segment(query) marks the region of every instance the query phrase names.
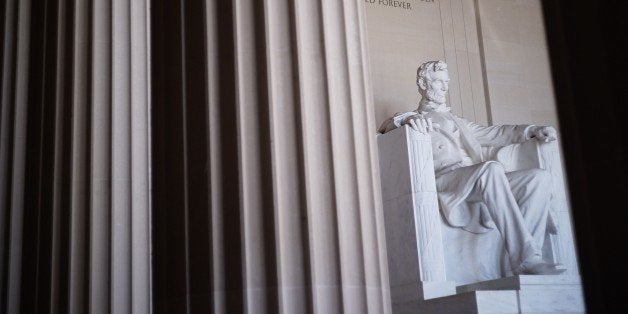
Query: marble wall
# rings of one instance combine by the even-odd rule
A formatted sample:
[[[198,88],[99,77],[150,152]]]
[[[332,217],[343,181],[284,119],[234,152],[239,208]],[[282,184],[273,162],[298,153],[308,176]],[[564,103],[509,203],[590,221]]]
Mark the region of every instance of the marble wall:
[[[365,0],[376,120],[379,123],[396,112],[415,109],[419,98],[415,83],[416,68],[422,61],[438,59],[447,61],[452,82],[450,86],[449,101],[455,113],[482,124],[509,124],[528,123],[557,125],[557,121],[540,0],[411,0],[402,1]]]
[[[558,126],[550,68],[542,14],[541,1],[537,0],[478,0],[478,7],[481,23],[481,29],[492,120],[494,124],[532,123]]]
[[[419,97],[415,82],[416,68],[423,60],[443,58],[444,46],[442,36],[442,26],[438,2],[424,2],[412,0],[406,1],[411,4],[411,9],[406,9],[395,7],[390,7],[379,3],[379,0],[366,0],[367,31],[371,64],[373,90],[376,121],[379,123],[394,113],[416,107]]]

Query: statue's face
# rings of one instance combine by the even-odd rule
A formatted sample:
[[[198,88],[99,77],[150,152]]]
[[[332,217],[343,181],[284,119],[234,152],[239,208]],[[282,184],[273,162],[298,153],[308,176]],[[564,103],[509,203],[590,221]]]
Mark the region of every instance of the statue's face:
[[[446,93],[447,95],[449,81],[450,81],[448,73],[446,70],[442,70],[431,73],[429,82],[428,82],[426,91],[426,95],[429,100],[438,104],[442,104],[446,102]]]

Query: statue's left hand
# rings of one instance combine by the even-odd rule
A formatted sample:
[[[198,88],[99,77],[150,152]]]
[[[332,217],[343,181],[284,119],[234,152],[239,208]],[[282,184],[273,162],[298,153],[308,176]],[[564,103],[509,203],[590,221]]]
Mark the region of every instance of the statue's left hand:
[[[555,141],[557,138],[557,134],[556,129],[550,126],[537,126],[539,127],[535,127],[532,131],[532,137],[536,138],[538,141],[542,142],[546,142]]]
[[[434,131],[434,129],[439,127],[440,126],[436,123],[432,123],[432,122],[431,118],[427,118],[427,119],[421,116],[416,116],[408,118],[405,124],[407,124],[413,129],[423,134],[427,134]]]

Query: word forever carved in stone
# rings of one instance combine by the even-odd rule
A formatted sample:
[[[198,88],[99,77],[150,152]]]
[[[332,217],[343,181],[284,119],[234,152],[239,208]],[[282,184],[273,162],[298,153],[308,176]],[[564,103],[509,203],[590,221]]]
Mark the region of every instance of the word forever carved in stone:
[[[411,3],[402,1],[388,0],[365,0],[366,3],[370,4],[374,4],[396,8],[404,9],[407,10],[411,10],[413,9]]]

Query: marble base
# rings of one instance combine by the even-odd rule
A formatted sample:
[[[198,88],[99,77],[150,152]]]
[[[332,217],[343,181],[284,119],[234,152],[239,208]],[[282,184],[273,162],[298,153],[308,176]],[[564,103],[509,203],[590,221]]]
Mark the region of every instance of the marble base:
[[[487,291],[504,290],[516,292],[518,301],[519,313],[585,313],[585,307],[581,283],[579,276],[538,276],[522,275],[481,282],[457,287],[458,293],[466,293],[474,291]]]
[[[440,297],[452,295],[456,294],[456,287],[455,282],[447,281],[441,282],[424,282],[401,285],[391,286],[391,297],[394,303],[404,303],[412,301],[422,301]]]
[[[409,302],[392,307],[395,313],[418,313],[422,311],[432,313],[585,313],[585,308],[580,280],[578,276],[513,276],[505,278],[458,286],[456,295],[447,296],[419,302]]]
[[[519,313],[517,294],[515,291],[474,291],[436,299],[414,305],[413,311],[399,311],[399,313]]]
[[[585,312],[579,277],[568,274],[557,276],[511,276],[504,250],[502,236],[495,231],[482,234],[473,234],[459,228],[451,227],[444,221],[438,206],[434,173],[425,169],[433,169],[431,137],[404,126],[378,136],[378,144],[384,218],[388,260],[391,301],[394,313],[417,313],[422,311],[430,313],[538,313]],[[572,246],[550,239],[543,255],[550,260],[574,265],[572,272],[577,272],[577,267],[570,260]],[[569,225],[559,217],[559,229]]]
[[[458,294],[459,293],[482,290],[532,290],[547,289],[554,290],[577,289],[581,289],[580,277],[576,276],[550,275],[517,275],[519,276],[514,276],[459,286],[456,289]]]

